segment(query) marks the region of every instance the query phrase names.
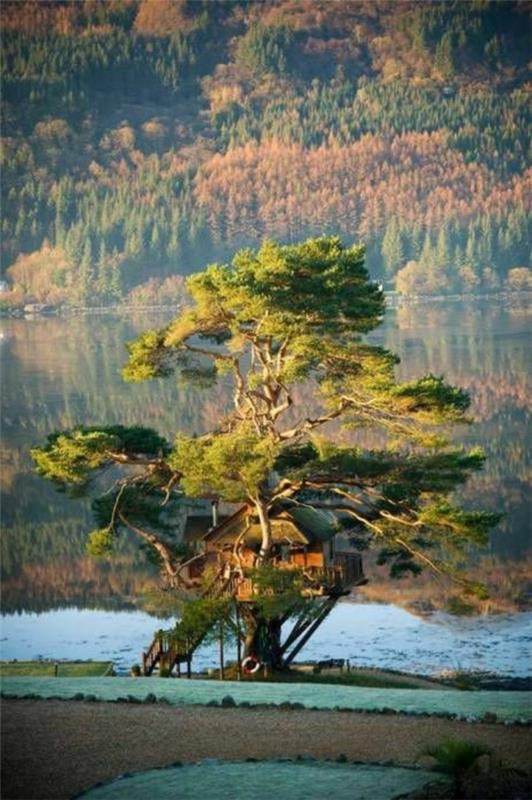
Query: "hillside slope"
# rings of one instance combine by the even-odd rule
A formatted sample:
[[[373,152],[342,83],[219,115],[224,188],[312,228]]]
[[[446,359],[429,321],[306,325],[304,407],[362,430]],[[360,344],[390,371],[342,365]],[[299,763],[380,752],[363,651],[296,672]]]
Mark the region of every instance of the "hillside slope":
[[[321,233],[339,232],[347,241],[365,241],[371,275],[406,293],[491,290],[503,285],[526,286],[528,249],[526,198],[531,196],[528,162],[528,9],[524,2],[360,2],[356,0],[272,0],[268,2],[188,2],[181,0],[38,1],[2,3],[3,187],[2,258],[12,292],[2,295],[8,304],[31,298],[45,302],[98,303],[127,298],[139,302],[180,297],[183,275],[267,236],[292,241]]]

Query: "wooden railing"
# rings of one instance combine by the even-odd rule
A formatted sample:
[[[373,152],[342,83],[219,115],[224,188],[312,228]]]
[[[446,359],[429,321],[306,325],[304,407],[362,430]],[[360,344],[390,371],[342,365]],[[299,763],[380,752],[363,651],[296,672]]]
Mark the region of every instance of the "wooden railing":
[[[188,670],[190,670],[190,661],[193,653],[203,641],[213,623],[208,622],[194,637],[180,635],[178,622],[173,629],[157,631],[151,644],[147,651],[143,653],[143,674],[149,676],[157,666],[166,668],[171,671],[176,664],[187,663]],[[221,574],[202,592],[202,598],[214,598],[233,591],[234,587],[232,578],[226,579]]]
[[[340,553],[336,555],[334,564],[326,567],[318,567],[314,566],[302,567],[298,565],[293,565],[288,562],[278,566],[284,569],[289,570],[302,569],[306,580],[306,587],[304,591],[309,594],[326,594],[330,591],[346,589],[363,581],[364,577],[362,566],[362,559],[360,555],[355,553]],[[251,578],[244,578],[239,580],[235,587],[235,596],[242,601],[251,601],[256,593],[256,588]]]

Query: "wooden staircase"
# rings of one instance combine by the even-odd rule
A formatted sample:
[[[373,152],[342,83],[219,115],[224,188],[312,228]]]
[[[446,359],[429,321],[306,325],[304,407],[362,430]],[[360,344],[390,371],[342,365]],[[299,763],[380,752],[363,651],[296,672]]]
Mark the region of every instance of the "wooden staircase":
[[[149,648],[143,653],[142,658],[143,675],[150,676],[156,668],[163,668],[171,672],[176,666],[180,674],[180,665],[184,663],[187,667],[187,674],[190,675],[190,663],[194,652],[200,645],[216,620],[206,622],[203,628],[192,638],[180,632],[180,623],[176,623],[173,629],[157,631]],[[220,574],[201,596],[202,598],[219,597],[229,592],[232,586],[232,579],[223,579]]]

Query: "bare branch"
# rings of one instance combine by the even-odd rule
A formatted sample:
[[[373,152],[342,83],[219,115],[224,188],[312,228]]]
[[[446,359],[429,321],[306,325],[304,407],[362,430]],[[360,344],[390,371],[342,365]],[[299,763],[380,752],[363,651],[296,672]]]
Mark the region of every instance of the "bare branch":
[[[185,588],[191,588],[191,584],[183,579],[179,574],[179,570],[173,563],[171,551],[157,536],[142,529],[135,525],[125,517],[123,513],[119,511],[118,515],[122,523],[138,536],[145,541],[159,554],[166,574],[170,579],[172,583],[176,582],[180,584]]]
[[[333,411],[329,413],[313,419],[308,418],[300,422],[291,429],[285,430],[279,434],[279,438],[284,441],[289,439],[293,439],[307,433],[315,428],[320,426],[337,418],[343,413],[349,405],[348,401],[342,399],[339,406]]]
[[[204,356],[216,360],[220,360],[233,361],[234,357],[230,355],[200,347],[195,345],[191,345],[187,343],[183,343],[181,347],[189,352]]]

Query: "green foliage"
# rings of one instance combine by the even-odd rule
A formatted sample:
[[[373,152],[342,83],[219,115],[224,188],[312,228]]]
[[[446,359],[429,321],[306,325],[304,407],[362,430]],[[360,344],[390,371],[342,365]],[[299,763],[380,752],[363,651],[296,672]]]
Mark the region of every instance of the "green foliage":
[[[492,753],[488,746],[476,743],[459,740],[446,739],[439,744],[425,749],[422,753],[436,759],[436,769],[452,777],[454,788],[460,793],[466,774],[472,770],[480,757]]]
[[[427,415],[430,420],[437,421],[464,421],[464,412],[470,407],[470,399],[467,393],[463,390],[445,383],[443,376],[428,375],[419,380],[398,385],[393,390],[392,395],[399,400],[399,406],[407,412]]]
[[[112,529],[108,528],[104,528],[95,530],[88,534],[87,550],[88,554],[97,558],[107,558],[113,554],[114,537]]]
[[[92,473],[109,463],[112,454],[120,456],[164,453],[167,447],[166,441],[153,430],[137,426],[129,428],[117,424],[117,426],[77,428],[70,432],[60,432],[49,435],[47,444],[42,447],[34,448],[30,451],[38,472],[45,477],[63,485],[82,486],[88,481]]]
[[[275,310],[275,319],[266,322],[265,331],[280,336],[288,328],[304,327],[299,333],[321,335],[325,333],[340,334],[369,331],[376,326],[384,311],[383,294],[376,285],[371,284],[364,262],[364,249],[361,245],[345,248],[339,236],[322,236],[296,245],[280,245],[274,242],[267,242],[255,253],[247,249],[236,255],[233,262],[240,290],[245,292],[246,304],[242,310],[245,315],[247,306],[251,308],[258,301],[257,312]]]
[[[309,602],[304,600],[301,593],[304,587],[304,583],[302,570],[283,570],[270,565],[266,564],[246,572],[251,579],[257,592],[254,602],[257,612],[258,618],[266,621],[278,618],[286,614],[296,615],[303,606],[307,607],[310,615]]]
[[[167,377],[172,371],[164,364],[164,358],[159,356],[164,340],[164,331],[159,332],[151,330],[145,332],[137,339],[127,345],[129,356],[128,362],[122,373],[124,380],[131,382],[139,382],[158,377]]]
[[[477,608],[460,597],[455,596],[450,598],[445,609],[449,614],[456,616],[474,616],[477,612]]]
[[[269,28],[259,23],[252,25],[244,36],[239,39],[235,53],[235,59],[236,63],[249,69],[255,78],[261,79],[267,73],[283,74],[286,70],[292,35],[287,28],[281,27]]]
[[[420,520],[430,527],[443,527],[454,535],[482,547],[487,544],[489,531],[501,520],[503,515],[495,512],[475,511],[467,511],[454,506],[447,502],[441,502],[423,509],[420,515]]]
[[[404,577],[409,573],[413,575],[421,574],[422,568],[417,562],[413,560],[412,556],[398,547],[387,547],[380,550],[376,561],[377,565],[390,564],[390,577],[396,579]]]
[[[48,444],[41,448],[35,448],[30,451],[39,474],[63,484],[79,485],[85,483],[92,471],[101,467],[108,461],[108,456],[106,451],[119,445],[118,438],[104,430],[95,430],[79,429],[69,433],[58,433],[48,436]]]
[[[220,625],[224,625],[224,634],[227,639],[231,638],[230,618],[231,606],[230,599],[226,596],[221,597],[203,597],[195,599],[190,599],[183,604],[181,617],[171,633],[174,647],[180,652],[185,653],[196,643],[203,640],[210,635],[215,639],[219,636]]]
[[[243,501],[258,494],[260,486],[266,479],[273,465],[276,452],[276,447],[270,439],[262,439],[245,426],[241,426],[228,433],[200,438],[189,437],[179,434],[176,438],[174,449],[168,459],[168,464],[182,475],[181,484],[187,495],[194,497],[214,495],[233,502]]]

